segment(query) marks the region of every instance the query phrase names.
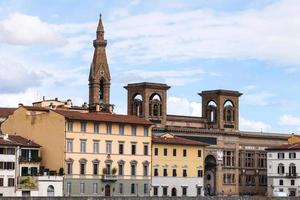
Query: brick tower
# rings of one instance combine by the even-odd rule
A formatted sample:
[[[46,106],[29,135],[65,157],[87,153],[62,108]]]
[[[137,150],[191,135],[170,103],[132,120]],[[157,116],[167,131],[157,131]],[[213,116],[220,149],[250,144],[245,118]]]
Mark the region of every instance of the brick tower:
[[[89,80],[89,106],[91,110],[95,109],[99,105],[102,110],[108,110],[110,106],[110,83],[111,79],[107,59],[105,48],[108,42],[104,38],[104,29],[102,21],[101,14],[100,17],[96,33],[96,39],[92,42],[95,49],[92,62],[90,69]]]

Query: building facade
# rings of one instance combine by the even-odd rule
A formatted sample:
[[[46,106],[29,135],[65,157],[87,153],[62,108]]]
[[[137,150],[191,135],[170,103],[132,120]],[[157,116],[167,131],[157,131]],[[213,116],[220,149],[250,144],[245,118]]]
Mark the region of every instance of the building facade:
[[[152,185],[151,196],[170,196],[174,197],[179,196],[187,196],[192,197],[204,195],[204,182],[203,178],[204,170],[204,163],[203,154],[205,151],[206,144],[196,141],[185,139],[168,134],[165,134],[161,136],[152,136]]]
[[[0,196],[62,196],[63,186],[63,180],[62,176],[52,176],[41,174],[40,165],[41,158],[40,155],[40,146],[34,142],[18,135],[12,135],[2,134],[0,137],[0,183]]]
[[[297,136],[292,136],[289,144],[283,145],[278,146],[267,149],[268,153],[267,159],[268,171],[268,196],[300,196],[300,175],[299,177],[300,169],[300,141],[295,141],[294,137],[299,137]]]

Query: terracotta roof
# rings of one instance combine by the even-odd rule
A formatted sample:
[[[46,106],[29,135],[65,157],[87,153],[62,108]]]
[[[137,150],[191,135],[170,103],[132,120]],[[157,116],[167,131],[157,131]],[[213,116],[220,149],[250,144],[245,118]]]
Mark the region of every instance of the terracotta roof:
[[[187,139],[179,137],[173,136],[175,137],[166,137],[152,136],[152,143],[163,144],[177,144],[184,145],[201,146],[207,146],[208,144],[201,142]]]
[[[1,138],[0,136],[0,145],[14,146],[29,147],[33,147],[38,148],[41,146],[39,145],[31,140],[30,140],[18,135],[8,135],[8,138],[6,139],[3,138],[5,137],[3,134]]]
[[[14,113],[13,112],[17,109],[15,108],[7,108],[4,107],[0,108],[0,118],[6,118],[10,115]]]
[[[268,150],[272,150],[270,151],[275,150],[300,150],[300,142],[293,144],[286,144],[282,145],[269,148],[265,149]]]
[[[137,124],[146,125],[152,125],[152,123],[136,116],[130,115],[122,115],[114,114],[99,112],[82,112],[78,111],[60,110],[52,110],[55,112],[62,115],[66,118],[72,120],[84,120],[93,121],[119,123]]]

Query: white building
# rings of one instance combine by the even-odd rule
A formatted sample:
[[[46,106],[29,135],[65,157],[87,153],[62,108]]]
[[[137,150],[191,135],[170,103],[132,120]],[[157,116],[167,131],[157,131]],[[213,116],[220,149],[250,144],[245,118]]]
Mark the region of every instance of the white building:
[[[32,141],[17,135],[8,135],[0,134],[0,196],[63,196],[63,176],[40,176],[40,146]]]
[[[286,144],[276,147],[267,149],[268,154],[267,157],[267,162],[268,170],[267,168],[268,184],[268,196],[300,196],[300,175],[299,177],[300,171],[300,142],[297,143]]]

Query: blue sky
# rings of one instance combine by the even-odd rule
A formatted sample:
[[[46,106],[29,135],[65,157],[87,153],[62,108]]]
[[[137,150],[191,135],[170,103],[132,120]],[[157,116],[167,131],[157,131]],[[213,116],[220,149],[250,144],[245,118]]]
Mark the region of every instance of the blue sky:
[[[299,92],[300,58],[300,0],[215,0],[211,1],[203,0],[187,1],[169,0],[153,1],[131,0],[126,1],[114,0],[51,0],[46,1],[32,0],[0,0],[0,106],[15,106],[19,103],[29,104],[33,101],[39,100],[44,96],[51,98],[57,97],[62,100],[71,98],[77,106],[88,100],[88,74],[93,52],[92,41],[95,37],[95,32],[100,12],[102,13],[105,27],[105,36],[108,41],[107,51],[112,79],[112,101],[116,106],[116,113],[126,113],[126,92],[123,86],[129,83],[143,81],[163,82],[171,86],[168,95],[168,113],[201,116],[201,98],[196,94],[202,90],[217,89],[227,89],[238,90],[244,94],[240,100],[240,130],[270,131],[291,133],[300,131],[300,96]]]

